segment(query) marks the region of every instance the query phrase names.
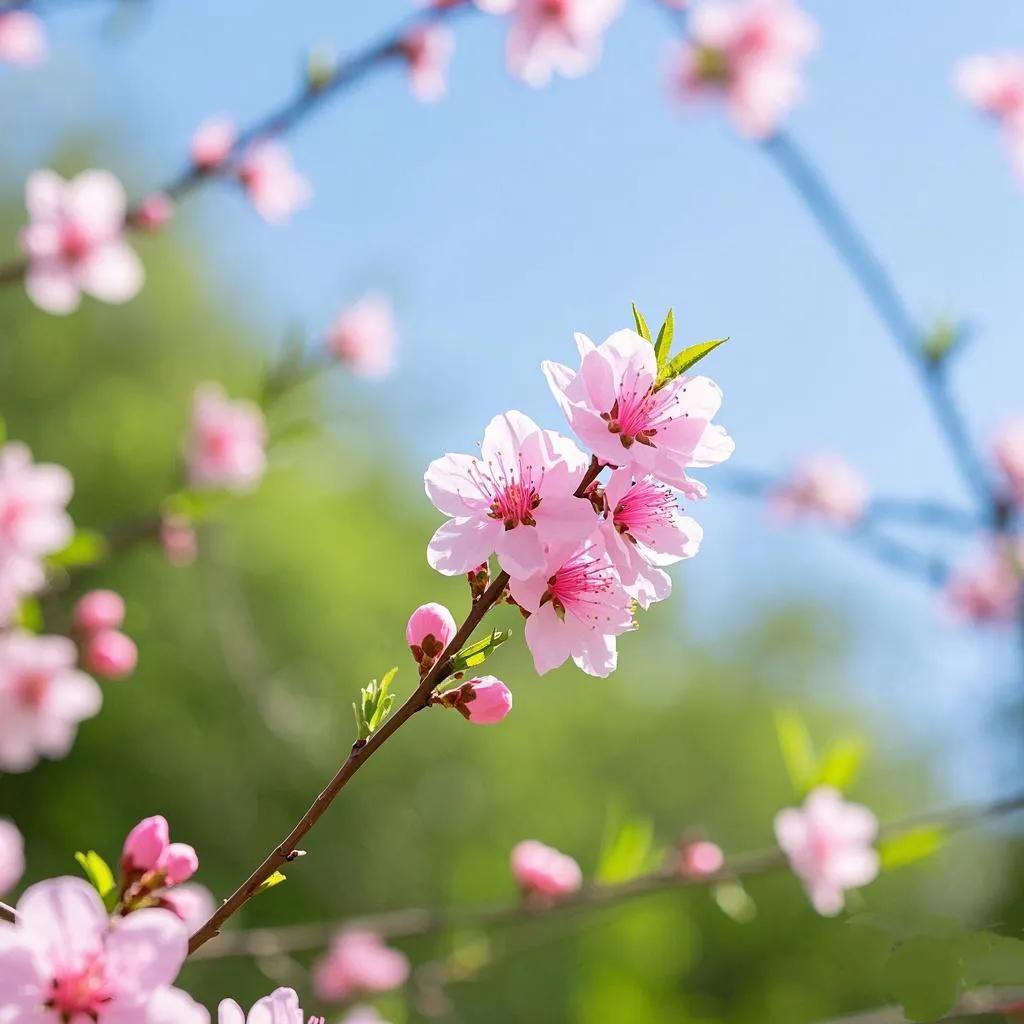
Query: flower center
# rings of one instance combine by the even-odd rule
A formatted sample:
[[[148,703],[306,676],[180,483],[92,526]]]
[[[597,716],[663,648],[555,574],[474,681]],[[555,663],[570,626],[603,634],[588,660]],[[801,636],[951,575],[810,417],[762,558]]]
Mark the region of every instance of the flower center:
[[[605,596],[612,590],[616,583],[614,571],[606,559],[593,557],[588,551],[578,553],[566,562],[548,580],[548,587],[541,599],[540,606],[550,602],[559,618],[564,621],[567,610],[582,620],[594,623],[599,619]]]
[[[60,1014],[68,1021],[81,1014],[96,1020],[104,1005],[112,999],[112,992],[107,982],[101,958],[97,955],[89,959],[83,969],[60,976],[52,981],[50,998],[46,1006]]]
[[[676,508],[675,499],[670,490],[649,477],[634,483],[612,511],[613,524],[618,533],[635,543],[653,528],[660,525],[671,525]]]
[[[82,261],[89,253],[92,247],[92,243],[89,237],[78,225],[71,221],[65,221],[60,227],[60,250],[62,258],[69,263],[77,263]]]
[[[506,532],[520,525],[537,526],[533,514],[542,502],[539,492],[543,479],[543,471],[536,473],[532,466],[523,464],[520,458],[515,466],[506,467],[502,461],[475,468],[472,478],[481,495],[489,501],[488,517],[503,522]]]
[[[546,19],[556,21],[564,19],[567,14],[570,0],[540,0],[539,8],[541,16]]]
[[[6,538],[11,539],[27,509],[27,505],[21,498],[11,496],[7,501],[0,503],[0,531]]]
[[[711,47],[702,47],[697,50],[695,65],[696,76],[702,82],[709,85],[727,85],[732,79],[732,71],[731,64],[727,55],[723,50]]]
[[[49,677],[44,673],[37,671],[26,671],[15,677],[13,688],[15,699],[27,709],[38,709],[42,704],[49,687]]]
[[[654,440],[659,428],[673,419],[670,412],[677,399],[670,389],[657,389],[652,385],[642,386],[636,379],[632,385],[623,385],[610,410],[601,414],[601,418],[606,422],[609,432],[618,435],[622,446],[627,449],[638,443],[651,447],[656,447]]]

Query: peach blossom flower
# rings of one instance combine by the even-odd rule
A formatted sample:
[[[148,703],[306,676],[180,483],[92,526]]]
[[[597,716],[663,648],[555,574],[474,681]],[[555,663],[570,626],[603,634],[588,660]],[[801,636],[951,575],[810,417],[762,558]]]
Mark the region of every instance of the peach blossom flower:
[[[193,163],[201,170],[209,172],[222,166],[230,158],[238,137],[237,127],[233,119],[222,116],[217,116],[205,120],[200,124],[192,138],[190,145],[190,152]]]
[[[1000,53],[988,55],[975,55],[963,59],[956,65],[954,73],[954,85],[962,97],[981,111],[993,117],[1009,128],[1019,125],[1024,117],[1024,53]]]
[[[45,27],[41,19],[29,10],[14,10],[0,14],[0,61],[26,68],[36,67],[45,62],[49,54],[49,49]]]
[[[1024,503],[1024,417],[1014,417],[1001,425],[992,441],[992,450],[995,462],[1005,477],[1011,497],[1018,504]]]
[[[995,545],[954,571],[947,582],[944,596],[946,606],[957,622],[1004,624],[1014,622],[1021,608],[1022,588],[1022,562],[1018,543],[1007,546]]]
[[[371,932],[355,930],[341,933],[334,938],[327,953],[315,963],[313,973],[314,988],[320,999],[343,1002],[358,993],[372,993],[388,991],[403,985],[409,976],[410,966],[407,957],[402,953],[386,945],[379,936]]]
[[[194,395],[191,432],[187,446],[188,477],[193,485],[202,488],[223,488],[239,493],[250,491],[258,485],[266,469],[266,451],[267,431],[263,411],[252,401],[228,399],[219,385],[208,383],[198,387]]]
[[[808,456],[799,463],[789,479],[770,499],[771,506],[777,515],[784,520],[792,520],[802,516],[815,516],[828,523],[841,527],[853,527],[862,517],[869,502],[869,488],[863,477],[839,456],[831,453],[821,453]]]
[[[102,679],[121,679],[131,674],[137,666],[138,654],[136,645],[130,637],[118,630],[111,629],[99,631],[88,637],[85,643],[82,660],[85,668],[96,677]]]
[[[430,25],[415,29],[402,41],[401,50],[408,63],[411,88],[414,96],[422,102],[435,102],[443,98],[447,90],[447,71],[455,47],[454,34],[447,28],[440,25]]]
[[[277,225],[283,224],[298,210],[307,205],[312,196],[312,189],[308,180],[295,170],[289,150],[277,140],[267,139],[251,144],[242,156],[238,166],[238,176],[259,215],[269,223]]]
[[[11,890],[21,878],[25,867],[24,840],[20,832],[13,822],[5,818],[0,818],[0,897]]]
[[[516,880],[525,892],[551,898],[563,897],[580,889],[582,884],[582,872],[577,862],[571,857],[553,848],[534,840],[525,840],[516,845],[511,854],[511,869]]]
[[[188,932],[192,934],[211,917],[217,907],[217,903],[209,889],[199,883],[185,882],[162,894],[160,900],[161,905],[176,914],[184,923]]]
[[[355,374],[369,379],[380,379],[391,373],[395,366],[395,358],[398,336],[392,305],[386,296],[370,293],[339,314],[329,329],[326,340],[327,349],[332,356],[350,367]]]
[[[86,593],[77,601],[73,611],[73,622],[76,629],[86,633],[91,633],[109,629],[117,629],[123,624],[126,612],[124,599],[114,591],[106,589],[97,589]]]

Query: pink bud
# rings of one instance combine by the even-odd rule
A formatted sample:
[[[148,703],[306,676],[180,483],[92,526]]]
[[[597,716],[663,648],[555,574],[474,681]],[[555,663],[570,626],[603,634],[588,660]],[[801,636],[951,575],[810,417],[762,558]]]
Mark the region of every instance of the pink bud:
[[[472,679],[461,688],[462,692],[461,703],[469,720],[473,723],[482,725],[498,723],[504,719],[512,708],[512,694],[504,683],[492,676],[484,676]]]
[[[709,841],[697,841],[685,845],[682,851],[681,864],[681,872],[684,876],[692,878],[700,878],[718,873],[724,862],[724,856],[722,851],[716,844]]]
[[[520,843],[513,849],[511,857],[511,868],[515,878],[526,892],[551,897],[567,895],[578,890],[582,884],[582,873],[576,861],[567,855],[538,841],[528,840]]]
[[[449,644],[456,634],[457,628],[454,618],[447,608],[437,603],[430,603],[419,607],[414,611],[407,624],[406,637],[414,658],[421,667],[421,672],[426,671]]]
[[[237,129],[233,120],[226,117],[214,117],[203,121],[195,132],[191,142],[191,157],[196,166],[204,171],[211,171],[221,166],[229,157],[237,139]]]
[[[172,843],[164,849],[155,866],[157,871],[163,872],[167,885],[176,885],[187,880],[198,870],[199,862],[196,852],[190,845],[182,843]]]
[[[132,673],[137,665],[137,649],[135,643],[126,635],[117,630],[107,629],[93,634],[87,641],[83,661],[86,668],[97,677],[105,679],[120,679]]]
[[[145,197],[139,204],[134,213],[134,223],[143,230],[154,231],[163,227],[172,217],[174,213],[174,203],[165,193],[155,192]]]
[[[158,815],[144,819],[132,829],[125,841],[122,854],[122,864],[127,872],[145,872],[154,868],[169,844],[169,824],[163,816]]]
[[[195,531],[190,522],[184,517],[169,515],[162,519],[160,531],[160,540],[165,556],[170,564],[178,567],[190,565],[195,561],[198,553],[198,545]]]
[[[125,615],[125,603],[121,596],[112,590],[95,590],[89,592],[79,599],[74,609],[73,616],[75,628],[85,633],[95,633],[100,631],[117,629],[122,625]]]

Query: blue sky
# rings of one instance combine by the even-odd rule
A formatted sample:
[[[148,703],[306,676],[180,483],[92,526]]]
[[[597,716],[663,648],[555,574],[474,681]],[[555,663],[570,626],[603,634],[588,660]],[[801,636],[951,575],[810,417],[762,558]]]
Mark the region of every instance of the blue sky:
[[[387,70],[321,110],[292,136],[296,161],[313,181],[317,200],[285,230],[264,226],[235,194],[215,186],[185,203],[181,218],[207,242],[227,299],[253,310],[254,340],[270,344],[293,322],[321,328],[338,307],[370,285],[392,292],[404,327],[402,371],[372,393],[407,447],[410,471],[444,450],[466,450],[493,412],[516,406],[555,428],[561,423],[537,367],[542,358],[571,360],[574,329],[599,337],[627,323],[631,299],[654,317],[673,304],[684,341],[731,335],[707,367],[727,394],[722,419],[737,439],[737,462],[774,470],[808,449],[835,448],[861,467],[881,493],[964,497],[911,375],[859,292],[769,161],[713,110],[682,114],[665,99],[667,22],[651,3],[629,0],[597,73],[536,92],[507,77],[502,64],[502,23],[482,15],[461,20],[449,99],[431,108],[414,102],[399,71]],[[805,6],[823,27],[823,47],[809,65],[808,99],[790,121],[792,133],[818,163],[890,267],[915,314],[964,316],[977,327],[976,341],[957,366],[956,387],[979,438],[1009,412],[1022,410],[1024,184],[1015,180],[994,129],[961,104],[950,88],[951,67],[961,54],[1024,46],[1024,6],[1016,0],[913,0],[871,5],[810,0]],[[120,151],[134,154],[133,179],[156,186],[177,168],[191,130],[206,114],[224,112],[247,122],[292,93],[305,50],[318,42],[353,50],[408,11],[406,0],[280,6],[243,0],[155,0],[120,39],[101,32],[109,7],[97,1],[47,9],[56,52],[50,68],[35,74],[4,74],[0,129],[26,138],[23,173],[63,133],[121,126]],[[950,720],[979,729],[1014,679],[1010,643],[989,637],[967,638],[939,623],[929,594],[863,562],[827,536],[775,532],[754,507],[716,492],[697,512],[706,529],[705,550],[684,572],[690,585],[687,613],[703,632],[731,627],[783,593],[814,599],[850,622],[863,648],[851,671],[861,694],[881,712],[897,705],[923,736],[942,736]]]

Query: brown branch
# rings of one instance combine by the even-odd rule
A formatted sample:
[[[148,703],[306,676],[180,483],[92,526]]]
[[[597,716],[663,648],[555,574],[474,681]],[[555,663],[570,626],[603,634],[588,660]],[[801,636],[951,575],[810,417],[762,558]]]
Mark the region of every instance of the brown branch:
[[[337,796],[366,761],[395,733],[418,712],[430,706],[434,689],[452,673],[452,658],[466,643],[485,615],[501,596],[510,580],[508,574],[501,571],[473,606],[454,637],[405,703],[367,740],[357,740],[347,758],[335,775],[284,839],[271,851],[260,865],[190,939],[189,954],[193,953],[220,932],[224,923],[253,897],[265,881],[289,862],[302,840],[316,824]],[[591,464],[575,494],[580,497],[600,473],[601,466],[596,458],[592,458]]]
[[[0,902],[0,920],[13,923],[17,920],[17,914],[14,908],[5,903]]]

